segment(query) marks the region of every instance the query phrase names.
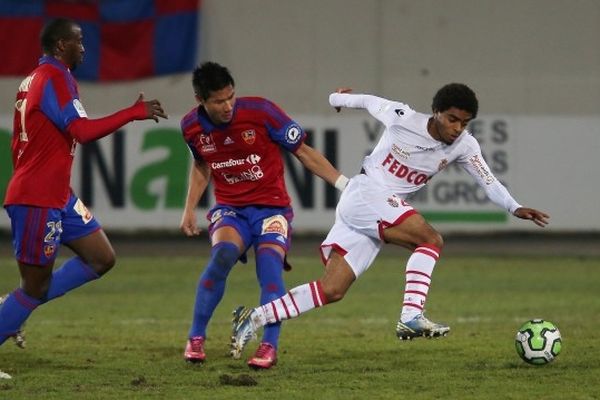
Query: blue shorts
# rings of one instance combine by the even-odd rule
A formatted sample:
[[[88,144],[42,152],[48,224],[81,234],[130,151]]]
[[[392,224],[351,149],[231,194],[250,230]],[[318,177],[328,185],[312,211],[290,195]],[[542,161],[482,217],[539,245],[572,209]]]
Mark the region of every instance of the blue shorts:
[[[291,208],[251,206],[245,207],[237,207],[218,205],[209,210],[206,218],[210,221],[209,230],[210,236],[217,229],[224,226],[229,226],[234,228],[240,235],[243,241],[245,247],[244,254],[240,259],[244,261],[245,252],[252,246],[257,247],[261,244],[274,244],[283,248],[286,254],[291,244],[291,223],[293,219],[293,212]]]
[[[11,221],[14,253],[18,262],[44,266],[53,264],[57,256],[60,245],[93,233],[101,228],[99,223],[85,206],[75,195],[71,194],[68,203],[63,209],[51,208],[45,208],[23,205],[10,205],[5,207]]]

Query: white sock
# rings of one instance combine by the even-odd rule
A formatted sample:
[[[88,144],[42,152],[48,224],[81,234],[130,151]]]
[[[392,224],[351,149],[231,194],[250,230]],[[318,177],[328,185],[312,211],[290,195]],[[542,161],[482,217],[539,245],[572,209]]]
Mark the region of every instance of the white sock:
[[[431,276],[440,252],[435,246],[429,245],[421,245],[415,249],[412,255],[408,259],[406,267],[406,282],[404,296],[404,300],[401,315],[401,322],[406,323],[423,312],[431,282]]]
[[[319,281],[314,281],[296,287],[292,289],[285,295],[268,303],[254,309],[253,322],[258,327],[288,319],[294,318],[303,313],[312,309],[320,307],[328,303],[322,291],[321,285]]]

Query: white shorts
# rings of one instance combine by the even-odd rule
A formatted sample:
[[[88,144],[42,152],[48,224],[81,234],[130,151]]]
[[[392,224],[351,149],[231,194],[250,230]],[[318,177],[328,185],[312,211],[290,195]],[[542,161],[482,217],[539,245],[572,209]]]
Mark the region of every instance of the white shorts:
[[[361,174],[352,178],[342,193],[336,209],[336,218],[334,224],[320,248],[324,264],[329,257],[332,249],[336,249],[345,258],[357,277],[369,268],[383,245],[383,230],[388,227],[398,225],[408,217],[418,212],[409,203],[389,190],[371,179],[367,175]]]

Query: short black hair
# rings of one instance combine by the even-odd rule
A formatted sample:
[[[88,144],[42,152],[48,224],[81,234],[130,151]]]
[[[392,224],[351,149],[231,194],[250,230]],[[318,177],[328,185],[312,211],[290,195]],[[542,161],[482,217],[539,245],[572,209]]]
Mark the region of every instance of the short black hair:
[[[73,26],[79,26],[74,20],[66,18],[57,18],[49,21],[45,24],[40,34],[40,40],[42,51],[46,54],[53,55],[58,41],[73,38]]]
[[[471,114],[473,119],[476,118],[478,110],[478,101],[474,91],[464,84],[460,83],[450,83],[439,89],[433,98],[432,107],[432,112],[443,112],[453,107],[467,112]]]
[[[210,97],[210,92],[218,91],[230,85],[235,87],[234,79],[227,68],[215,62],[206,62],[197,67],[193,72],[192,82],[195,94],[202,99],[205,100]]]

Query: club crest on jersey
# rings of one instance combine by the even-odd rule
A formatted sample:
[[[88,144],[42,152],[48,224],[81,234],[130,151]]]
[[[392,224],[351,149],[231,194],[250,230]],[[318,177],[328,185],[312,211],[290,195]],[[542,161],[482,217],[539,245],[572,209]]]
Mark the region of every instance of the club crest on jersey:
[[[251,129],[252,130],[247,130],[242,132],[241,134],[242,138],[245,142],[246,143],[250,145],[254,144],[256,138],[256,134],[255,130]]]
[[[43,251],[46,258],[49,258],[55,253],[56,247],[55,245],[44,245]]]
[[[302,132],[301,128],[297,125],[293,124],[294,125],[289,126],[286,132],[286,139],[288,143],[293,144],[297,143],[301,138],[302,136]]]
[[[446,159],[442,159],[439,164],[438,167],[438,171],[440,171],[444,169],[448,166],[448,160]]]
[[[286,219],[281,215],[275,215],[263,220],[263,221],[261,234],[274,233],[278,234],[287,238],[288,234],[288,223]]]

